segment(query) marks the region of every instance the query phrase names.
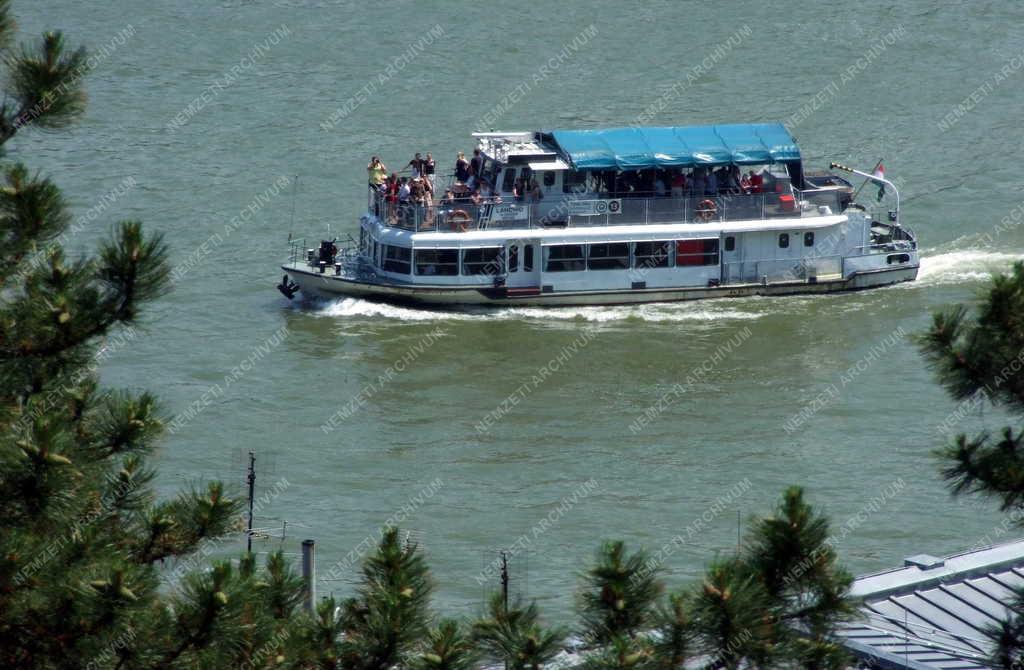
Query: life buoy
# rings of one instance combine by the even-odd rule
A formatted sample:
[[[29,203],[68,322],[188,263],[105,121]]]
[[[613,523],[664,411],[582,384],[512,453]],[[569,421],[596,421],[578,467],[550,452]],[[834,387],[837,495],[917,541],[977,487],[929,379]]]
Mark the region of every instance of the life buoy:
[[[698,219],[706,222],[712,220],[717,213],[717,205],[713,200],[707,199],[703,199],[698,205],[696,209],[696,215]]]
[[[447,222],[449,226],[453,231],[458,228],[459,232],[466,232],[469,228],[468,224],[472,221],[472,217],[464,210],[459,209],[450,213],[447,218]]]

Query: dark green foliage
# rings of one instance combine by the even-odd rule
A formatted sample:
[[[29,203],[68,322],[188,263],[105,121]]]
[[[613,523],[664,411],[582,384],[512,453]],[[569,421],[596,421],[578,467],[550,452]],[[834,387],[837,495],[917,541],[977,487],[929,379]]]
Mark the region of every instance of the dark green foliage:
[[[630,637],[619,634],[613,636],[602,646],[587,654],[580,666],[582,670],[643,670],[652,668],[652,649],[649,639],[645,636]]]
[[[108,347],[130,343],[146,304],[167,289],[167,250],[159,235],[145,235],[139,222],[120,222],[93,257],[68,262],[61,247],[72,217],[56,183],[17,163],[5,166],[0,191],[0,527],[0,668],[84,668],[276,667],[279,657],[295,657],[289,646],[302,586],[279,554],[270,556],[263,571],[249,555],[238,562],[194,560],[194,552],[239,529],[241,504],[217,481],[193,487],[168,500],[157,500],[152,487],[155,474],[148,462],[164,429],[164,417],[153,395],[100,389],[97,372]],[[83,111],[84,51],[68,52],[60,34],[46,34],[40,44],[4,54],[9,84],[6,97],[15,107],[0,106],[0,145],[22,127],[61,128]],[[9,44],[12,27],[7,2],[0,2],[0,49]],[[160,568],[166,562],[186,567],[179,579]]]
[[[445,618],[433,629],[428,632],[423,649],[411,664],[412,670],[472,670],[476,664],[477,652],[472,640],[463,631],[457,621]]]
[[[432,585],[424,558],[416,546],[401,543],[397,529],[386,528],[376,551],[364,561],[362,580],[357,596],[344,601],[341,606],[341,621],[342,639],[337,645],[337,655],[346,670],[386,670],[394,666],[406,666],[418,642],[424,639],[430,624],[429,602]]]
[[[29,125],[43,129],[65,128],[84,112],[86,99],[82,78],[87,72],[87,55],[84,47],[70,51],[61,32],[47,32],[36,44],[24,45],[14,53],[8,53],[5,59],[8,73],[8,93],[15,104],[10,109],[6,103],[0,107],[0,143],[4,142],[22,128]]]
[[[783,632],[776,614],[777,605],[756,575],[740,560],[734,559],[714,563],[708,568],[704,583],[697,588],[692,598],[692,618],[700,652],[710,658],[709,667],[738,668],[745,661],[762,667],[776,655],[775,642]]]
[[[987,292],[981,296],[976,315],[972,316],[966,307],[959,306],[934,314],[932,327],[918,338],[920,350],[941,384],[955,400],[979,399],[1004,408],[1018,416],[1024,413],[1024,337],[1024,263],[1016,262],[1010,274],[994,276]],[[936,453],[942,464],[942,473],[954,495],[977,494],[996,500],[1003,511],[1024,510],[1024,448],[1021,431],[1005,426],[996,438],[987,430],[973,437],[961,433]],[[1024,664],[1024,594],[1018,594],[1014,602],[1009,604],[1011,618],[988,630],[988,635],[995,645],[992,661],[995,667],[1017,668]]]
[[[649,568],[650,560],[646,553],[641,550],[629,555],[622,541],[604,543],[598,552],[595,564],[584,575],[583,589],[579,597],[579,609],[583,625],[583,633],[586,639],[595,644],[607,643],[619,636],[632,637],[651,624],[657,601],[664,589],[659,577],[659,570]]]
[[[494,661],[505,663],[510,670],[537,670],[544,664],[549,662],[561,651],[565,636],[565,630],[554,628],[547,628],[541,625],[537,608],[534,602],[525,607],[513,603],[507,610],[501,594],[495,594],[490,601],[488,616],[473,624],[472,637],[486,657]]]
[[[655,620],[655,636],[651,644],[654,663],[657,670],[681,670],[693,654],[696,640],[694,626],[691,613],[690,595],[686,590],[669,595],[665,604],[659,607]]]

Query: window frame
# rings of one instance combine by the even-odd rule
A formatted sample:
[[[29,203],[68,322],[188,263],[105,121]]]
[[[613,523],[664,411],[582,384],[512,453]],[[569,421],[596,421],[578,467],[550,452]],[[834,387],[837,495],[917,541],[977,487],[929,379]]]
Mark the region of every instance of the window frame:
[[[815,243],[815,235],[813,231],[806,231],[803,236],[803,247],[813,247]]]
[[[505,262],[505,246],[482,246],[480,247],[463,247],[460,251],[460,271],[463,276],[489,276],[491,277],[500,275]],[[478,253],[487,250],[492,250],[496,252],[493,258],[489,260],[474,261],[467,263],[466,258],[469,253]],[[481,269],[491,268],[491,272],[478,272],[469,270],[469,265],[481,267]]]
[[[731,252],[735,251],[736,245],[736,236],[726,236],[724,239],[723,250],[726,252]]]
[[[673,267],[675,259],[675,240],[652,240],[636,241],[632,243],[632,260],[631,267],[634,269],[652,269],[669,268]],[[648,264],[638,259],[659,258],[664,260],[664,264]],[[639,245],[652,245],[651,249],[651,253],[637,253],[637,249]],[[663,257],[657,255],[655,245],[660,245],[665,254]]]
[[[716,266],[720,264],[720,257],[719,238],[684,238],[675,240],[675,263],[676,267],[699,267]],[[703,243],[701,252],[680,252],[682,243],[694,243],[697,242]],[[702,262],[691,262],[689,261],[700,258]],[[685,262],[680,261],[685,258]]]
[[[534,272],[535,254],[535,245],[531,243],[525,245],[523,256],[523,272]]]
[[[628,270],[630,267],[630,242],[616,241],[614,242],[602,242],[587,244],[585,250],[587,258],[586,266],[588,270],[598,271],[611,270]],[[623,247],[624,254],[611,255],[610,247],[617,246]],[[595,258],[593,253],[596,247],[605,247],[605,255],[598,254]],[[598,261],[598,265],[594,266],[594,260]]]
[[[790,248],[790,235],[787,233],[780,233],[778,236],[778,248],[782,249],[786,249]]]
[[[504,168],[503,172],[501,190],[504,193],[511,193],[513,192],[516,176],[518,172],[517,168],[511,166]]]
[[[429,247],[425,248],[413,248],[413,271],[416,276],[459,276],[460,264],[460,249],[457,247],[444,247],[440,248]],[[438,261],[423,263],[420,259],[420,253],[439,253],[448,252],[456,254],[454,262],[442,262]],[[431,265],[445,268],[454,267],[455,272],[441,272],[425,273],[420,270],[421,265]]]
[[[398,245],[384,245],[381,268],[385,271],[408,275],[412,273],[412,248]],[[391,250],[398,250],[408,252],[405,259],[400,258],[390,255]],[[392,269],[391,265],[405,266],[405,270],[397,269]]]
[[[544,272],[578,272],[585,271],[587,266],[586,253],[586,249],[587,245],[583,243],[571,243],[565,244],[542,245],[542,251],[543,265],[542,267]],[[551,251],[563,249],[570,247],[579,247],[579,256],[574,256],[551,258]],[[565,267],[569,263],[574,264],[578,264],[582,267]],[[561,267],[554,266],[553,263],[561,264]]]

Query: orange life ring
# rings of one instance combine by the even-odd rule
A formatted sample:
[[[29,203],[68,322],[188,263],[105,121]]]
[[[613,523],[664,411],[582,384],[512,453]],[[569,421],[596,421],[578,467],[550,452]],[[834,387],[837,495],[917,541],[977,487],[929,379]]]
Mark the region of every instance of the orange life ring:
[[[446,220],[451,229],[455,230],[457,226],[460,232],[466,232],[469,228],[468,224],[473,220],[469,213],[464,210],[459,209],[454,211],[449,214]]]
[[[715,216],[717,212],[717,204],[712,200],[708,199],[704,199],[697,205],[696,214],[697,218],[706,222],[712,220]]]

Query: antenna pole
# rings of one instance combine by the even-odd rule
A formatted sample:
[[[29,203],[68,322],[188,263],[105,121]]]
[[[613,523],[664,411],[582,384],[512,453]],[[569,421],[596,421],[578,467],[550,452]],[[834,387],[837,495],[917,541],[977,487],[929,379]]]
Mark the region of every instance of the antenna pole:
[[[295,208],[296,198],[297,184],[299,177],[297,174],[293,178],[292,200],[291,217],[289,236],[289,242],[291,241],[293,233],[294,227]]]
[[[251,554],[252,548],[252,534],[253,524],[254,502],[255,466],[255,457],[254,452],[249,451],[249,462],[247,478],[248,488],[248,518],[247,541],[247,552]]]
[[[507,558],[506,552],[502,551],[501,554],[501,575],[502,595],[505,612],[508,613],[509,599],[509,578]]]

